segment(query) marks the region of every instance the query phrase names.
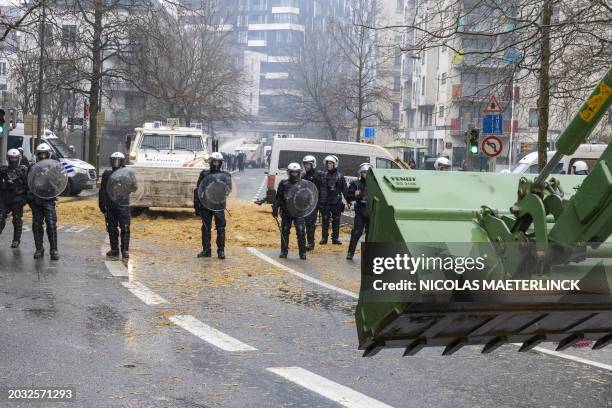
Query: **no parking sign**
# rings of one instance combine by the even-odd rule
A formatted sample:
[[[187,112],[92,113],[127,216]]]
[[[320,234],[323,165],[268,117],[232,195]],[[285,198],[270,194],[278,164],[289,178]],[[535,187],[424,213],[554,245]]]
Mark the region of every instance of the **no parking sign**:
[[[483,139],[481,145],[481,151],[487,156],[491,158],[496,157],[500,155],[503,149],[503,142],[499,137],[495,136],[488,136]]]

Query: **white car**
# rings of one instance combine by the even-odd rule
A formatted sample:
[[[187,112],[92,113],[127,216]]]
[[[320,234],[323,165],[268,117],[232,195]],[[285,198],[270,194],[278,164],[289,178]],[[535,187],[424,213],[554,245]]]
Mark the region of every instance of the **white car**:
[[[553,174],[572,174],[572,166],[574,162],[579,160],[586,162],[590,169],[599,158],[604,151],[607,145],[603,144],[581,144],[572,156],[564,156],[563,158],[552,171]],[[538,152],[531,152],[522,158],[517,165],[511,172],[515,174],[535,174],[539,173],[538,158]],[[555,151],[547,151],[547,160],[551,159],[555,153]]]
[[[94,166],[89,163],[77,158],[73,148],[67,145],[50,130],[45,130],[40,139],[48,144],[52,150],[52,157],[60,162],[64,167],[68,176],[68,183],[63,195],[76,196],[83,190],[96,188],[97,173]],[[18,123],[15,129],[11,130],[8,139],[8,148],[23,148],[25,157],[32,163],[33,157],[32,152],[33,148],[32,143],[32,135],[24,135],[24,123]]]
[[[289,163],[296,162],[302,165],[302,158],[307,155],[313,155],[317,160],[317,168],[323,170],[323,161],[326,155],[336,155],[339,159],[339,171],[348,179],[356,179],[359,166],[365,162],[371,163],[374,168],[398,169],[402,168],[393,156],[385,148],[373,144],[300,138],[274,138],[269,159],[269,165],[267,173],[267,192],[265,198],[257,203],[272,203],[279,183],[286,178],[286,168]]]

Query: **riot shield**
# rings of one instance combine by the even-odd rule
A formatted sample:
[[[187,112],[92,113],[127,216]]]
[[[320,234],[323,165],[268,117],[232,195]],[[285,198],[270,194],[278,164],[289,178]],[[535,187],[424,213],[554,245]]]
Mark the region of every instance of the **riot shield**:
[[[318,202],[318,191],[315,185],[311,181],[305,180],[300,180],[291,187],[285,194],[287,211],[294,217],[304,217],[312,213],[317,208]]]
[[[221,211],[225,210],[227,197],[230,193],[232,188],[231,176],[227,173],[223,172],[213,173],[206,176],[200,183],[198,187],[198,195],[200,202],[204,208],[213,211]]]
[[[130,198],[138,189],[138,183],[134,172],[130,169],[123,167],[113,172],[110,176],[107,182],[106,189],[108,195],[114,204],[119,206],[126,207],[130,205]]]
[[[68,177],[63,165],[59,161],[47,159],[35,163],[30,169],[28,175],[28,186],[31,192],[36,196],[43,199],[52,199],[60,195],[66,188],[68,181]]]

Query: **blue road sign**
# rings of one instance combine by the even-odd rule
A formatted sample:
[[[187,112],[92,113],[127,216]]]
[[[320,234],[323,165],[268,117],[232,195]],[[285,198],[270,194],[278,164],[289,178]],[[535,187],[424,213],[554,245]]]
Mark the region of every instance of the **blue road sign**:
[[[364,127],[364,139],[369,140],[375,139],[375,128],[370,127],[366,127],[365,129]]]
[[[503,118],[501,114],[488,114],[483,117],[483,134],[494,135],[503,135]]]

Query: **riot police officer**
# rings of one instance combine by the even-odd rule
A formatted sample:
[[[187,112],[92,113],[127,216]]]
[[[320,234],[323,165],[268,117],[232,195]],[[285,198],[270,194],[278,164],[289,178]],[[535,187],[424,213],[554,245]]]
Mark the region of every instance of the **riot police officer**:
[[[213,152],[210,157],[210,170],[204,169],[200,174],[194,194],[194,206],[196,213],[201,216],[202,222],[201,230],[202,234],[202,244],[203,250],[196,256],[201,257],[211,257],[211,235],[212,221],[214,218],[217,235],[217,254],[219,259],[225,259],[225,229],[226,225],[225,210],[225,204],[218,210],[214,211],[203,206],[200,200],[198,192],[201,184],[206,177],[213,174],[222,173],[226,174],[226,178],[231,184],[231,175],[227,172],[222,170],[223,162],[223,158],[222,154],[218,152]]]
[[[281,249],[280,258],[286,258],[288,253],[288,246],[290,235],[290,231],[292,224],[295,226],[297,236],[299,255],[301,259],[306,260],[306,249],[305,222],[304,217],[294,217],[287,209],[287,194],[296,183],[300,181],[302,169],[298,163],[290,163],[287,168],[288,179],[283,180],[279,184],[272,209],[273,216],[277,219],[280,209],[281,221]]]
[[[320,200],[320,205],[322,220],[322,238],[320,242],[321,245],[327,244],[329,233],[329,225],[331,219],[332,227],[332,244],[342,245],[339,239],[340,220],[344,205],[342,198],[346,193],[346,183],[344,177],[337,169],[339,162],[338,158],[334,155],[330,155],[325,157],[324,161],[326,170],[321,177]]]
[[[44,232],[43,223],[45,224],[50,247],[50,256],[52,260],[59,260],[57,229],[56,198],[42,198],[35,195],[31,195],[29,202],[32,212],[32,216],[33,220],[32,229],[34,237],[35,249],[34,258],[39,259],[43,257],[44,253],[43,241],[44,239]],[[36,150],[36,161],[46,160],[51,158],[51,149],[49,145],[45,143],[41,143]]]
[[[316,168],[317,164],[316,158],[311,155],[306,155],[302,161],[304,169],[304,174],[302,178],[311,182],[316,186],[320,195],[322,172]],[[318,210],[316,208],[311,214],[305,217],[306,237],[307,243],[306,248],[307,252],[313,250],[315,246],[315,236],[316,222],[318,214]]]
[[[449,159],[445,157],[441,157],[437,158],[434,164],[434,169],[440,171],[450,171],[451,169],[451,163]]]
[[[347,202],[354,202],[355,218],[346,259],[352,260],[358,242],[365,228],[366,237],[369,224],[369,216],[367,206],[366,176],[369,170],[372,166],[368,163],[361,163],[358,173],[359,178],[350,183],[347,194]]]
[[[27,176],[28,170],[26,166],[21,165],[21,155],[17,149],[10,149],[6,156],[8,165],[0,167],[0,234],[4,230],[9,213],[12,214],[13,232],[13,240],[10,248],[18,248],[20,244],[23,224],[23,208],[27,200],[27,189],[28,191]]]
[[[104,215],[110,243],[110,249],[105,255],[109,257],[119,257],[119,238],[121,241],[121,255],[123,259],[129,259],[130,226],[131,222],[130,207],[119,205],[111,199],[108,193],[108,183],[112,174],[121,168],[125,167],[126,158],[124,154],[120,152],[115,152],[110,155],[109,162],[110,160],[111,170],[105,170],[102,176],[98,200],[100,210]]]
[[[19,152],[21,156],[20,159],[20,164],[24,166],[29,169],[30,165],[30,163],[26,156],[25,155],[24,149],[22,147],[18,147],[17,149]]]
[[[572,173],[576,175],[588,175],[589,173],[589,168],[586,162],[581,160],[580,160],[573,163],[572,168],[573,172]]]

